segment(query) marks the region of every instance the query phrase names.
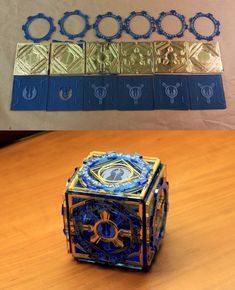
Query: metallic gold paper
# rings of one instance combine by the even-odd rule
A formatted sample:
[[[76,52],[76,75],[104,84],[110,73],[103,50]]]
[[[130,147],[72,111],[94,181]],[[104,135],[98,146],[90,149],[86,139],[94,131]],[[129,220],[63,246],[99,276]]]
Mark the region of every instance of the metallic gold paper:
[[[55,43],[51,44],[50,75],[68,75],[91,74],[116,74],[141,75],[159,73],[188,73],[192,74],[217,73],[221,73],[223,69],[219,45],[218,41],[209,43],[199,42],[169,41],[159,41],[155,42],[132,42],[106,43],[96,42],[72,44],[73,43]],[[47,75],[49,68],[49,56],[50,44],[26,44],[22,43],[17,45],[14,75]]]
[[[86,52],[86,73],[89,74],[108,73],[112,74],[116,74],[120,73],[119,51],[119,43],[109,43],[93,42],[89,42],[91,43],[87,43]]]
[[[14,71],[14,75],[46,75],[48,74],[49,66],[49,45],[47,44],[31,44],[19,43],[17,46],[16,54]]]
[[[171,41],[159,41],[154,43],[154,53],[155,69],[155,73],[171,73],[176,72],[174,73],[186,72],[187,62],[187,42],[179,41],[169,42]]]
[[[220,51],[219,44],[218,42],[205,43],[195,42],[189,42],[188,45],[188,59],[189,57],[187,68],[187,72],[190,73],[221,73],[223,70],[223,66],[222,64]]]
[[[151,42],[122,42],[121,45],[120,59],[121,65],[121,73],[124,74],[152,74],[154,70],[153,69],[154,65],[153,56],[153,43]]]
[[[193,42],[171,41],[159,41],[154,43],[154,61],[155,67],[154,72],[157,73],[221,73],[223,70],[219,46],[218,42],[205,43],[201,42]]]
[[[85,44],[83,43],[74,44],[68,43],[53,43],[51,49],[50,75],[73,75],[84,74],[85,72]]]

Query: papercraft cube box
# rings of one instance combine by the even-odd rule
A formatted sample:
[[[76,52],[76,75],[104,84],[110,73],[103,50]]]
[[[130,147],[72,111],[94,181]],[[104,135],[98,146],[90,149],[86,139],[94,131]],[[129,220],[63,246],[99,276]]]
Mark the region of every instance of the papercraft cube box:
[[[74,173],[67,183],[62,210],[64,221],[64,231],[67,240],[68,250],[77,261],[106,264],[114,266],[120,266],[137,269],[146,269],[151,264],[164,236],[168,207],[168,184],[166,180],[166,168],[158,158],[150,157],[143,157],[137,154],[125,154],[113,152],[104,153],[100,152],[92,152],[84,161],[82,166],[76,169]]]

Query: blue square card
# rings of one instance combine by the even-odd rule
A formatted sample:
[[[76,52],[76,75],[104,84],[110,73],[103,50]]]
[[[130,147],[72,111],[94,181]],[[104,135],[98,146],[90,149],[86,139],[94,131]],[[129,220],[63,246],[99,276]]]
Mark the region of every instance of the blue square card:
[[[47,99],[48,89],[48,76],[14,76],[12,96],[11,110],[23,110],[27,111],[36,110],[46,110]]]
[[[83,109],[83,77],[79,76],[50,76],[49,87],[49,92],[47,108],[48,111],[74,111]]]
[[[118,98],[117,102],[119,110],[154,110],[154,103],[153,80],[153,76],[118,76]]]
[[[189,110],[189,93],[188,88],[187,77],[183,75],[154,75],[154,89],[155,109],[179,110]]]

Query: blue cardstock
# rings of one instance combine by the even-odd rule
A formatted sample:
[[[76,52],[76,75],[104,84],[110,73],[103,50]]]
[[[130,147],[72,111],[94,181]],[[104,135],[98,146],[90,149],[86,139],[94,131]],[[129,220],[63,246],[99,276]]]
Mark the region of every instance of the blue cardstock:
[[[190,94],[191,110],[200,110],[221,109],[226,109],[226,104],[222,79],[222,75],[196,75],[194,76],[188,76],[188,81]]]
[[[154,110],[154,103],[153,80],[153,76],[118,76],[118,91],[117,108],[120,110]]]
[[[155,109],[180,110],[189,110],[189,93],[188,88],[187,77],[183,75],[154,75],[154,93],[155,105]]]
[[[84,79],[84,95],[83,99],[84,101],[84,105],[83,109],[86,110],[110,110],[115,109],[116,100],[117,96],[117,76],[113,75],[108,75],[110,76],[86,76]]]
[[[14,76],[12,96],[11,110],[23,110],[27,111],[38,110],[46,110],[47,99],[48,87],[48,76]]]
[[[49,111],[74,111],[83,109],[83,99],[84,81],[84,77],[78,76],[50,76],[49,87],[49,91],[47,109]]]

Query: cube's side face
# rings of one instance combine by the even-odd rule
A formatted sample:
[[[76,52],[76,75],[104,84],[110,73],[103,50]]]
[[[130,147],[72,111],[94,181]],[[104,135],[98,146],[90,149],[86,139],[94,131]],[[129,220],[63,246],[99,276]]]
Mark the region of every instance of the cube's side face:
[[[121,200],[96,197],[88,195],[68,192],[66,193],[67,223],[67,234],[70,251],[74,257],[80,261],[104,263],[105,264],[141,269],[143,265],[143,203],[125,200]]]
[[[150,191],[145,204],[145,209],[146,217],[145,221],[146,227],[146,262],[148,266],[150,266],[156,253],[159,249],[162,240],[164,236],[167,216],[168,210],[168,184],[166,180],[166,170],[164,165],[163,165],[157,176],[154,184]]]

